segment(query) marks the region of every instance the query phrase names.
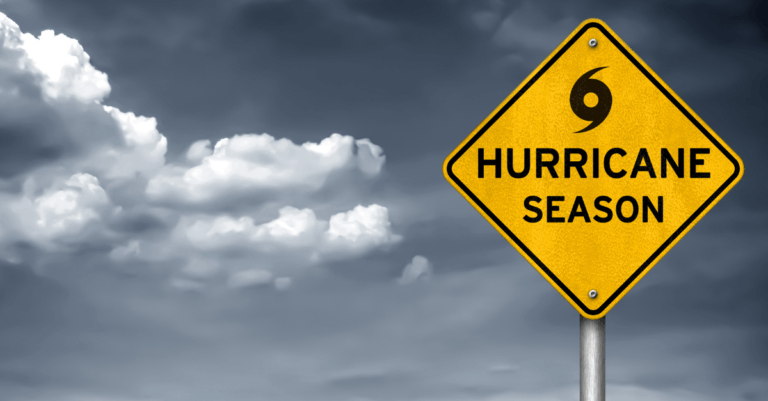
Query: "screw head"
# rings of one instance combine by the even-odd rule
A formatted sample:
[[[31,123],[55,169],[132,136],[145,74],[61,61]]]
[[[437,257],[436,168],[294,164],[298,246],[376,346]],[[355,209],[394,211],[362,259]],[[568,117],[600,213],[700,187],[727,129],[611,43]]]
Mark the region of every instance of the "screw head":
[[[589,42],[588,41],[590,47],[596,47],[597,44],[597,40],[593,38],[594,39],[590,39]]]
[[[590,298],[594,299],[594,298],[598,297],[596,296],[598,295],[596,290],[590,290],[588,294]]]

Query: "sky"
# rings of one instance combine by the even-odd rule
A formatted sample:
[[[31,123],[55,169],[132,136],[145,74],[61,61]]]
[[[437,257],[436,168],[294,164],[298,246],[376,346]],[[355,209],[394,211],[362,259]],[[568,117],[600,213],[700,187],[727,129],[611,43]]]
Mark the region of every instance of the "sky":
[[[0,322],[0,399],[15,401],[324,401],[437,401],[577,400],[579,377],[579,314],[442,178],[442,160],[586,18],[602,18],[745,162],[744,178],[611,311],[606,319],[607,398],[614,400],[768,400],[768,206],[765,112],[768,100],[768,10],[765,3],[745,1],[647,1],[634,3],[549,1],[224,0],[220,1],[6,0],[0,1]]]

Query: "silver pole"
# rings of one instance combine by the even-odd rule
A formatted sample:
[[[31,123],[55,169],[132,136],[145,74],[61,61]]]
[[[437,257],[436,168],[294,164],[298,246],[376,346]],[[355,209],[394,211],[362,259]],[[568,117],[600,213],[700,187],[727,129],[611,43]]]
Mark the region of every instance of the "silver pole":
[[[580,315],[580,401],[605,401],[605,317],[595,320],[587,319]]]

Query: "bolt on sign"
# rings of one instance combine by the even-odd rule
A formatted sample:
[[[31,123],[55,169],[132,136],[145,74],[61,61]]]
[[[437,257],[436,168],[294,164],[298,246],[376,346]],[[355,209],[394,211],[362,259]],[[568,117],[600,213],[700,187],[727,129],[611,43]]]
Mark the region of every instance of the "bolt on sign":
[[[737,155],[601,20],[587,19],[482,122],[444,161],[444,177],[584,316],[590,319],[602,318],[741,178],[744,166]]]

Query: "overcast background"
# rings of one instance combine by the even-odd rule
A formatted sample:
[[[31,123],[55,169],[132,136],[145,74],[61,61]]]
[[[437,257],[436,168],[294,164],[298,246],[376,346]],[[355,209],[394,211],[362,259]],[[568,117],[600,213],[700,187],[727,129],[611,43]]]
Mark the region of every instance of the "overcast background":
[[[578,400],[579,315],[443,178],[442,160],[584,19],[601,17],[745,161],[745,177],[607,316],[607,397],[612,400],[768,400],[768,214],[766,110],[768,103],[767,3],[732,1],[559,2],[334,0],[114,1],[3,0],[0,4],[0,114],[0,399],[27,401],[445,400],[451,401]]]

